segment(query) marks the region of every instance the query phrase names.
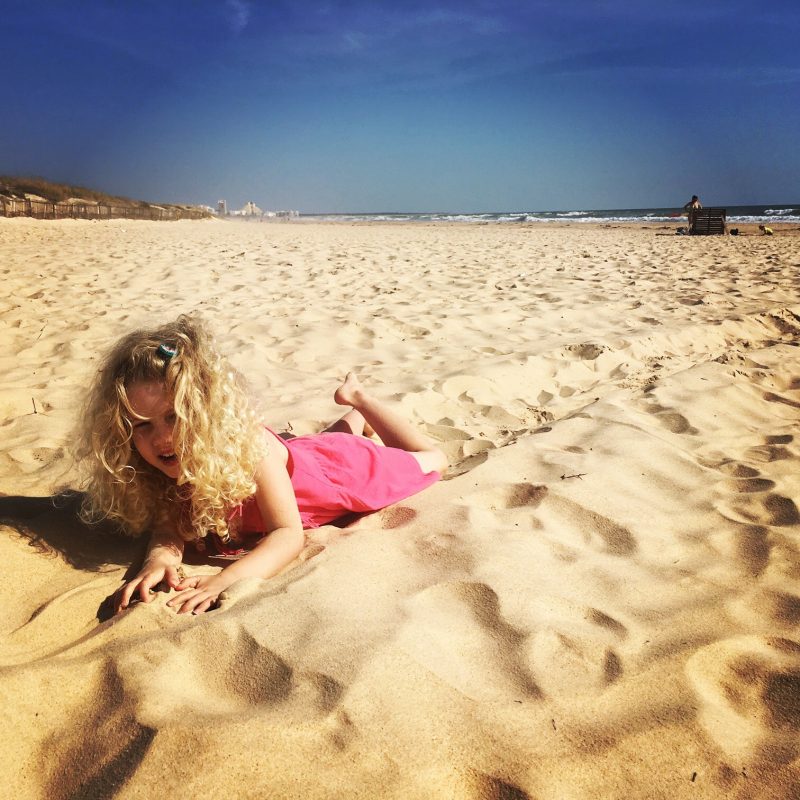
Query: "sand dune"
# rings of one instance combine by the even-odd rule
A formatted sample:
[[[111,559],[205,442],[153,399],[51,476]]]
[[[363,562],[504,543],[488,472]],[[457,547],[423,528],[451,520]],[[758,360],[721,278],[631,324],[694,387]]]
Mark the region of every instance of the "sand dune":
[[[788,798],[800,795],[800,263],[798,236],[686,238],[638,227],[77,222],[0,219],[0,273],[7,288],[0,319],[0,442],[3,587],[0,644],[4,784],[15,798],[132,798],[157,796],[465,798]],[[70,432],[98,355],[124,330],[199,309],[214,323],[223,346],[249,378],[271,425],[300,433],[318,430],[337,415],[330,393],[349,367],[443,443],[452,465],[446,479],[418,496],[342,527],[314,530],[298,563],[271,581],[249,580],[231,587],[218,612],[187,620],[166,609],[164,595],[110,620],[100,609],[142,547],[77,525],[71,499],[52,495],[75,478],[69,456]]]

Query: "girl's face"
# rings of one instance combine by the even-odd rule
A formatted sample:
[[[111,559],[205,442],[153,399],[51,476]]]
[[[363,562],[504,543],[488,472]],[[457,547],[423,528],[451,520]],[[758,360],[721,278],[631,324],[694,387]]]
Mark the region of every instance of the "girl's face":
[[[156,381],[138,381],[127,387],[127,395],[131,408],[137,416],[131,420],[133,431],[133,443],[137,451],[144,460],[174,480],[179,477],[179,463],[174,451],[173,436],[176,418],[172,398],[168,393],[163,383]]]

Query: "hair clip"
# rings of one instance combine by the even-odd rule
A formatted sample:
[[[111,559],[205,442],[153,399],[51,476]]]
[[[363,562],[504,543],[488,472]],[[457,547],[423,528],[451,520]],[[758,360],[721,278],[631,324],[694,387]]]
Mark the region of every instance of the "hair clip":
[[[176,347],[172,347],[164,343],[159,344],[157,349],[157,353],[166,359],[170,359],[175,356],[176,356],[178,351]]]

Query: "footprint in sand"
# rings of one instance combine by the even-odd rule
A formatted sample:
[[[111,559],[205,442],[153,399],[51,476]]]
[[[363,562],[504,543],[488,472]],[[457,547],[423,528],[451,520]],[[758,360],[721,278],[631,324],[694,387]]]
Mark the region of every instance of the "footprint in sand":
[[[537,508],[548,492],[545,486],[522,482],[510,484],[501,484],[482,490],[467,493],[463,498],[463,508],[469,519],[469,524],[482,528],[487,526],[491,528],[498,527],[523,531],[540,530],[542,526],[537,514]]]
[[[775,487],[775,482],[769,479],[750,477],[742,477],[722,481],[717,486],[724,492],[741,493],[765,492]]]
[[[691,426],[687,419],[682,415],[676,412],[669,411],[660,413],[656,415],[657,420],[668,430],[673,433],[680,434],[695,434],[699,431]]]
[[[550,490],[545,486],[526,483],[516,483],[496,486],[488,490],[468,494],[464,498],[465,504],[477,513],[488,513],[501,523],[510,524],[516,521],[523,522],[529,528],[535,528],[543,531],[542,535],[546,535],[548,529],[557,532],[558,544],[582,545],[618,556],[629,556],[637,551],[637,543],[630,531],[612,520]],[[532,519],[530,511],[536,511]]]
[[[800,376],[783,376],[779,374],[774,374],[770,376],[773,386],[781,391],[791,391],[800,389]]]
[[[759,574],[764,565],[760,564],[762,555],[767,549],[765,544],[766,538],[759,532],[766,527],[779,527],[792,526],[800,523],[800,514],[794,500],[775,491],[776,482],[762,474],[759,470],[740,461],[724,459],[718,462],[706,462],[706,466],[717,469],[728,477],[716,485],[722,496],[715,504],[717,511],[727,519],[750,526],[740,537],[746,552],[752,552],[755,545],[757,568],[755,574]],[[794,437],[790,434],[764,435],[762,444],[749,447],[742,454],[742,461],[756,462],[765,465],[790,458],[791,454],[785,446],[791,444]],[[753,535],[753,531],[759,531],[758,535]]]
[[[496,776],[487,774],[477,769],[459,770],[451,764],[447,785],[447,797],[456,797],[462,800],[534,800],[533,796],[511,783]],[[427,782],[423,779],[417,781],[420,786],[441,784],[441,775],[437,772],[430,775]],[[431,791],[429,797],[445,797],[444,793]]]
[[[538,511],[539,517],[544,526],[545,533],[550,526],[557,531],[559,541],[587,545],[593,550],[597,550],[621,557],[633,555],[638,548],[635,538],[629,530],[607,517],[592,511],[565,497],[559,496],[551,492],[542,503]]]
[[[767,463],[790,458],[790,453],[786,448],[768,444],[748,448],[743,454],[743,460]]]
[[[716,504],[716,508],[721,515],[733,521],[768,526],[790,526],[800,523],[800,514],[793,500],[773,492],[756,493],[754,489],[753,493],[736,496],[724,499]]]
[[[84,707],[71,707],[58,732],[47,744],[47,759],[41,764],[38,777],[41,787],[41,796],[53,798],[92,798],[109,797],[109,786],[118,786],[137,770],[142,763],[156,736],[156,730],[140,723],[132,715],[112,664],[107,663],[98,676],[99,691],[89,696]]]
[[[786,406],[792,409],[800,409],[800,402],[796,401],[773,392],[765,392],[762,396],[765,401],[776,403]],[[797,415],[791,415],[793,419]]]
[[[376,516],[378,524],[382,529],[391,530],[411,524],[417,516],[417,512],[411,508],[403,506],[391,506],[378,512]]]
[[[779,434],[777,435],[768,435],[764,437],[765,443],[768,444],[790,444],[794,440],[794,436],[790,434]]]
[[[567,357],[572,359],[585,361],[590,360],[596,360],[602,353],[606,352],[610,348],[589,342],[566,346],[563,351]]]
[[[159,729],[178,719],[183,724],[236,716],[281,705],[283,712],[300,719],[325,716],[335,708],[344,690],[335,679],[322,673],[297,671],[294,666],[242,628],[216,620],[192,625],[170,639],[154,639],[144,648],[132,649],[120,654],[115,660],[122,691],[133,701],[137,721]]]
[[[754,577],[762,576],[769,568],[777,569],[779,573],[785,573],[787,564],[794,560],[788,552],[781,532],[772,530],[797,525],[800,521],[800,514],[794,500],[775,491],[776,482],[766,477],[758,469],[738,461],[724,459],[720,461],[706,461],[705,466],[717,470],[727,477],[717,483],[718,498],[714,505],[721,516],[737,524],[727,533],[727,543],[732,555],[736,556],[744,572]],[[767,464],[778,459],[776,450],[786,450],[781,446],[792,442],[793,438],[789,433],[764,436],[764,444],[749,448],[744,454],[745,458]]]
[[[697,429],[692,426],[686,417],[670,408],[657,403],[645,401],[640,403],[639,406],[648,413],[653,415],[660,424],[670,432],[678,434],[688,434],[693,435],[698,433]]]
[[[64,447],[51,447],[41,446],[33,448],[15,448],[8,451],[8,455],[25,473],[29,473],[41,468],[52,464],[64,458]]]
[[[624,674],[623,660],[619,652],[620,645],[628,636],[628,629],[623,623],[597,608],[579,608],[553,596],[539,600],[544,613],[530,621],[533,633],[526,643],[526,657],[547,696],[570,698],[616,683]]]
[[[497,594],[487,584],[475,582],[453,582],[434,585],[411,597],[407,603],[408,620],[399,635],[398,644],[415,660],[457,691],[479,702],[506,702],[535,701],[541,699],[542,693],[526,666],[522,648],[528,634],[505,621]]]
[[[497,485],[487,490],[470,493],[464,499],[469,506],[481,508],[485,507],[492,510],[517,509],[525,507],[535,509],[549,492],[545,485],[537,485],[523,482],[519,483]]]
[[[687,662],[686,672],[700,703],[700,720],[713,741],[729,758],[743,761],[762,760],[769,762],[787,763],[800,756],[800,643],[790,639],[752,636],[720,641],[698,650]]]
[[[729,610],[733,617],[739,620],[753,630],[763,630],[765,626],[770,627],[775,626],[783,630],[790,631],[800,625],[800,596],[787,592],[758,587],[750,592],[736,596],[728,606]]]
[[[178,742],[193,743],[206,736],[201,730],[218,731],[219,721],[239,722],[249,714],[266,714],[276,708],[276,724],[299,727],[323,719],[333,746],[344,748],[353,734],[346,714],[338,708],[344,687],[330,676],[316,672],[299,672],[244,630],[198,622],[172,638],[139,639],[126,651],[115,648],[96,680],[94,691],[86,697],[85,706],[71,709],[69,723],[49,747],[48,766],[43,779],[51,785],[47,797],[108,797],[108,789],[140,766],[157,734]]]
[[[758,577],[766,571],[770,564],[774,547],[771,533],[769,528],[755,525],[737,526],[734,535],[733,550],[743,567],[745,572],[753,577]]]
[[[754,468],[748,466],[734,461],[724,462],[716,466],[719,471],[736,478],[755,478],[760,475],[759,471]]]

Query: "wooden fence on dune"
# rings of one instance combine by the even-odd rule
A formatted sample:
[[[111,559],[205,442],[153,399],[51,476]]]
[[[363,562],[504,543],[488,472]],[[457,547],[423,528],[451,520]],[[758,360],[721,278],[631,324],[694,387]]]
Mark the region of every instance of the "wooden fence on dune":
[[[186,219],[202,219],[207,218],[211,215],[202,209],[151,206],[118,206],[100,203],[51,202],[43,200],[4,198],[0,197],[0,216],[11,217],[31,217],[39,219],[109,219],[116,218],[171,221]]]

